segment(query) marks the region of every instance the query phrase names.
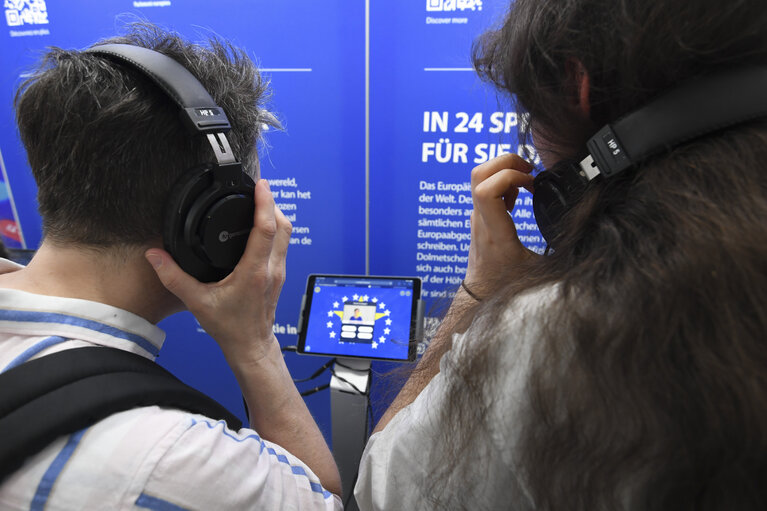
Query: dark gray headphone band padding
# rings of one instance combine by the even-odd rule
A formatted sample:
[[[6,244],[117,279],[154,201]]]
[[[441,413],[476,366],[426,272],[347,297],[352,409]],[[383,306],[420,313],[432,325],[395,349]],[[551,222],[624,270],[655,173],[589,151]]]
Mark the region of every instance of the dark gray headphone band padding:
[[[536,191],[533,197],[533,208],[541,232],[549,244],[557,236],[561,219],[579,199],[593,177],[587,175],[585,165],[595,165],[599,171],[595,175],[607,179],[652,157],[703,136],[747,122],[767,117],[767,67],[748,67],[696,78],[674,88],[612,123],[605,125],[588,140],[587,147],[591,159],[562,161],[550,170],[539,173],[534,184]]]
[[[767,68],[745,68],[697,79],[677,88],[611,124],[612,129],[630,160],[637,163],[662,151],[720,129],[767,116]]]
[[[192,108],[219,108],[210,95],[194,76],[181,64],[172,58],[153,50],[142,47],[124,44],[107,44],[89,48],[86,52],[109,56],[138,69],[160,87],[181,109]]]

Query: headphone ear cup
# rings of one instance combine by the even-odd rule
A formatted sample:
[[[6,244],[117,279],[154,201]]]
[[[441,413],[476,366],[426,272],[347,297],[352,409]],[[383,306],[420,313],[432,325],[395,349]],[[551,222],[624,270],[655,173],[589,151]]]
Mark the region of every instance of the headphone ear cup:
[[[250,177],[243,173],[238,163],[224,168],[210,164],[195,168],[183,174],[174,186],[168,198],[164,228],[164,244],[166,249],[183,270],[203,282],[219,281],[232,271],[242,255],[252,226],[255,207],[253,195],[255,185]]]
[[[567,160],[558,163],[549,170],[544,170],[537,175],[534,181],[533,207],[535,218],[542,235],[549,245],[554,246],[554,242],[561,232],[561,223],[565,215],[580,199],[588,184],[588,180],[583,176],[578,162],[574,160]]]
[[[166,206],[165,214],[163,240],[166,249],[183,270],[199,279],[209,266],[209,262],[200,257],[197,252],[185,241],[184,230],[188,214],[196,198],[207,188],[212,185],[212,165],[204,165],[183,173],[176,182],[169,195]]]

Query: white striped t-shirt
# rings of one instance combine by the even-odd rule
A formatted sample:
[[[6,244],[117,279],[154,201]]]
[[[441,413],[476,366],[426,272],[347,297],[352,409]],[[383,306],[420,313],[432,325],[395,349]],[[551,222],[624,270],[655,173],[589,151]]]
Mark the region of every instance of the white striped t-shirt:
[[[23,467],[0,484],[0,510],[21,510],[145,509],[154,510],[341,509],[341,501],[322,487],[316,475],[298,459],[282,448],[261,438],[252,429],[230,430],[224,423],[200,415],[153,406],[117,413],[77,433],[58,439],[28,460]],[[105,346],[122,349],[153,359],[157,356],[164,340],[164,332],[139,316],[104,304],[76,299],[37,295],[14,290],[0,289],[0,373],[28,360],[66,349],[89,346]],[[0,271],[8,271],[10,263],[0,260]]]

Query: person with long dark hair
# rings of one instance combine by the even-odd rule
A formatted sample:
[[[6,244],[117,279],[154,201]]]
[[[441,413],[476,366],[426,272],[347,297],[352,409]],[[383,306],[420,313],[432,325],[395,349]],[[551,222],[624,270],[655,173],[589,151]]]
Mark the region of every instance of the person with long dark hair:
[[[767,505],[767,158],[767,119],[755,117],[679,144],[610,179],[594,178],[560,223],[551,255],[534,255],[519,242],[509,213],[520,187],[533,188],[532,166],[515,155],[503,155],[472,170],[472,235],[467,276],[441,326],[419,364],[377,426],[363,456],[356,494],[361,509],[723,509],[764,509]],[[473,46],[473,61],[479,75],[516,99],[518,107],[531,115],[528,130],[546,168],[566,159],[583,159],[586,141],[600,129],[682,84],[746,68],[767,67],[767,9],[763,1],[515,0],[501,27],[482,35]],[[720,107],[713,98],[707,109]]]

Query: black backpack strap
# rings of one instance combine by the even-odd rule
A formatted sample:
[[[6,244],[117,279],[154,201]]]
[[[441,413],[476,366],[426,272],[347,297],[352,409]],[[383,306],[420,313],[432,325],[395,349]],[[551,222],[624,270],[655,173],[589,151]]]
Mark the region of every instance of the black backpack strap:
[[[66,350],[30,361],[0,374],[0,481],[20,467],[27,458],[39,452],[57,438],[83,429],[115,413],[133,408],[154,405],[197,413],[213,418],[225,420],[232,430],[241,429],[241,421],[213,399],[183,383],[154,362],[136,354],[112,348],[90,347]]]

